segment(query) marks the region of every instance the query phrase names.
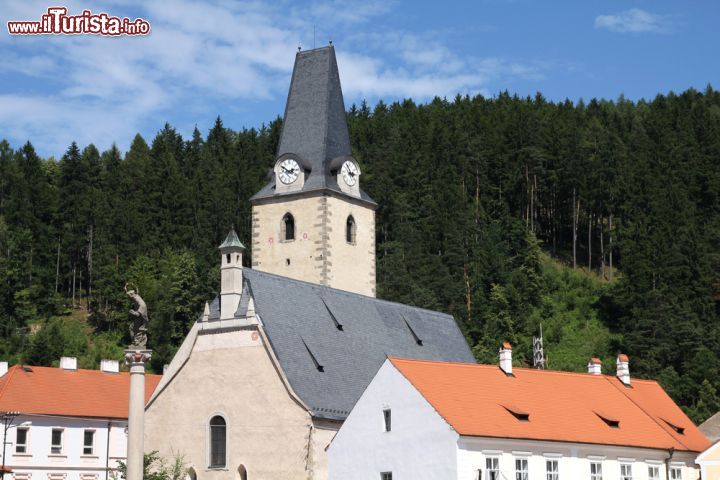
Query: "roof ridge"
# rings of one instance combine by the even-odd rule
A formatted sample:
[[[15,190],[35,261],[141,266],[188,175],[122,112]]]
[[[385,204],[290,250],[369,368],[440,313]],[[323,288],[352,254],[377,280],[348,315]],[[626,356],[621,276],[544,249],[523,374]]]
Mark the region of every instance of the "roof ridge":
[[[20,365],[12,365],[8,371],[7,375],[8,375],[5,381],[5,383],[0,391],[0,399],[2,399],[2,395],[4,394],[8,387],[12,378],[12,377],[15,373],[20,367]]]
[[[689,446],[684,443],[681,439],[677,438],[668,431],[666,426],[660,423],[653,415],[648,412],[625,391],[623,386],[622,390],[617,383],[621,381],[619,380],[615,382],[610,379],[607,379],[610,384],[619,391],[627,398],[644,414],[651,420],[660,427],[660,429],[674,441],[680,444],[684,447],[689,451],[693,451]]]
[[[332,291],[346,296],[363,298],[376,302],[391,305],[400,306],[434,314],[440,316],[455,318],[451,315],[446,313],[411,305],[401,303],[348,291],[307,281],[292,278],[243,266],[243,270],[248,270],[252,272],[251,275],[256,273],[270,277],[297,283],[304,284],[322,291]]]
[[[460,362],[453,362],[433,360],[407,358],[403,357],[388,356],[392,360],[405,361],[415,363],[431,363],[449,365],[455,367],[476,367],[499,368],[498,364],[476,364]],[[605,375],[596,375],[583,372],[576,372],[557,370],[545,370],[522,367],[514,367],[514,370],[519,370],[526,373],[549,374],[554,374],[580,376],[584,378],[590,378],[601,377],[606,378],[611,376]]]

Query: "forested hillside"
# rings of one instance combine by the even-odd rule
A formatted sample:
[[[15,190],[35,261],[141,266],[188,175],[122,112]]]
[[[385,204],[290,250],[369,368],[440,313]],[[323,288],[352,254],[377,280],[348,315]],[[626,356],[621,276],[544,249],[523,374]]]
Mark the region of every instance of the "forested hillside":
[[[379,297],[453,313],[480,361],[495,363],[499,342],[512,341],[518,361],[530,364],[532,338],[542,323],[550,368],[583,371],[590,356],[601,356],[608,374],[614,371],[614,356],[621,351],[630,355],[632,375],[657,378],[695,420],[703,420],[720,408],[720,312],[720,94],[708,87],[704,94],[693,90],[642,101],[547,102],[543,97],[461,97],[418,105],[409,100],[399,104],[353,107],[348,116],[355,155],[363,168],[362,186],[377,202],[377,273]],[[49,365],[63,354],[79,356],[82,366],[95,367],[100,358],[119,357],[127,339],[127,302],[121,291],[128,280],[138,285],[149,306],[153,369],[161,371],[208,299],[218,290],[217,247],[233,223],[245,244],[250,245],[250,197],[265,182],[274,157],[281,122],[256,130],[232,131],[218,120],[205,137],[197,130],[186,140],[167,124],[149,144],[138,135],[125,155],[115,148],[100,153],[94,146],[70,145],[59,160],[39,158],[30,143],[15,148],[0,142],[0,353],[5,360]]]

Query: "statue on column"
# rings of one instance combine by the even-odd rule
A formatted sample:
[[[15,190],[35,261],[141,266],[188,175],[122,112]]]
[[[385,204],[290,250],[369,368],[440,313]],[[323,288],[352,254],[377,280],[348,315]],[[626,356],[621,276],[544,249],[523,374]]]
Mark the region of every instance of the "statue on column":
[[[128,284],[126,284],[124,289],[126,294],[134,303],[134,308],[129,310],[130,320],[130,325],[129,329],[132,340],[131,349],[138,350],[146,350],[147,345],[148,316],[146,303],[139,294],[137,288],[128,289]]]

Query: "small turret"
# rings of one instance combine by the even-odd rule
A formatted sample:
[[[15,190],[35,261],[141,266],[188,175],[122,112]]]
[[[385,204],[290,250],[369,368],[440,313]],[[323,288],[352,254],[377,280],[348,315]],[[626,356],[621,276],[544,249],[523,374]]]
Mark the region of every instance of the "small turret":
[[[224,241],[219,247],[221,258],[221,280],[220,303],[220,320],[232,319],[238,307],[242,291],[242,255],[245,248],[239,239],[233,227]]]

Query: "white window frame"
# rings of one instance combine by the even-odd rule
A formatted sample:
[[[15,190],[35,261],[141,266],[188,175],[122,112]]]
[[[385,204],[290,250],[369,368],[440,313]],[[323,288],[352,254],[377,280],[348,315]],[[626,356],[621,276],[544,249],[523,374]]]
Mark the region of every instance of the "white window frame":
[[[626,462],[621,462],[620,465],[620,474],[619,476],[620,480],[633,480],[632,463]]]
[[[602,480],[603,476],[603,472],[602,470],[603,464],[602,460],[592,459],[590,461],[590,480]],[[594,473],[593,471],[593,465],[598,467]]]
[[[682,465],[673,465],[671,464],[669,468],[668,477],[671,480],[682,480],[683,476],[683,472]],[[675,473],[677,473],[677,476],[674,476]]]
[[[63,455],[64,446],[63,448],[64,441],[64,428],[60,427],[53,427],[51,430],[50,454],[51,455]],[[53,444],[53,436],[56,431],[60,433],[60,444]],[[58,451],[54,451],[57,447]]]
[[[545,474],[546,480],[560,480],[559,469],[559,458],[544,458],[545,462],[546,476]],[[551,465],[554,465],[555,470],[551,470]]]
[[[514,456],[514,466],[515,474],[514,476],[515,480],[529,480],[529,460],[527,456]],[[524,471],[522,468],[524,465]]]
[[[17,426],[16,429],[16,439],[14,451],[14,455],[28,455],[29,453],[28,447],[29,443],[30,429],[28,426]],[[17,433],[21,430],[25,432],[25,442],[21,444],[18,441]],[[18,447],[22,447],[23,451],[18,451]]]
[[[82,456],[93,456],[95,452],[96,434],[96,429],[83,429],[83,445]],[[90,446],[86,445],[85,440],[85,436],[87,432],[92,432],[92,442]],[[90,452],[88,454],[86,451],[87,448],[90,448]]]
[[[496,455],[490,456],[485,456],[485,480],[501,480],[500,467],[500,457]],[[495,473],[494,477],[489,476],[491,473]]]

